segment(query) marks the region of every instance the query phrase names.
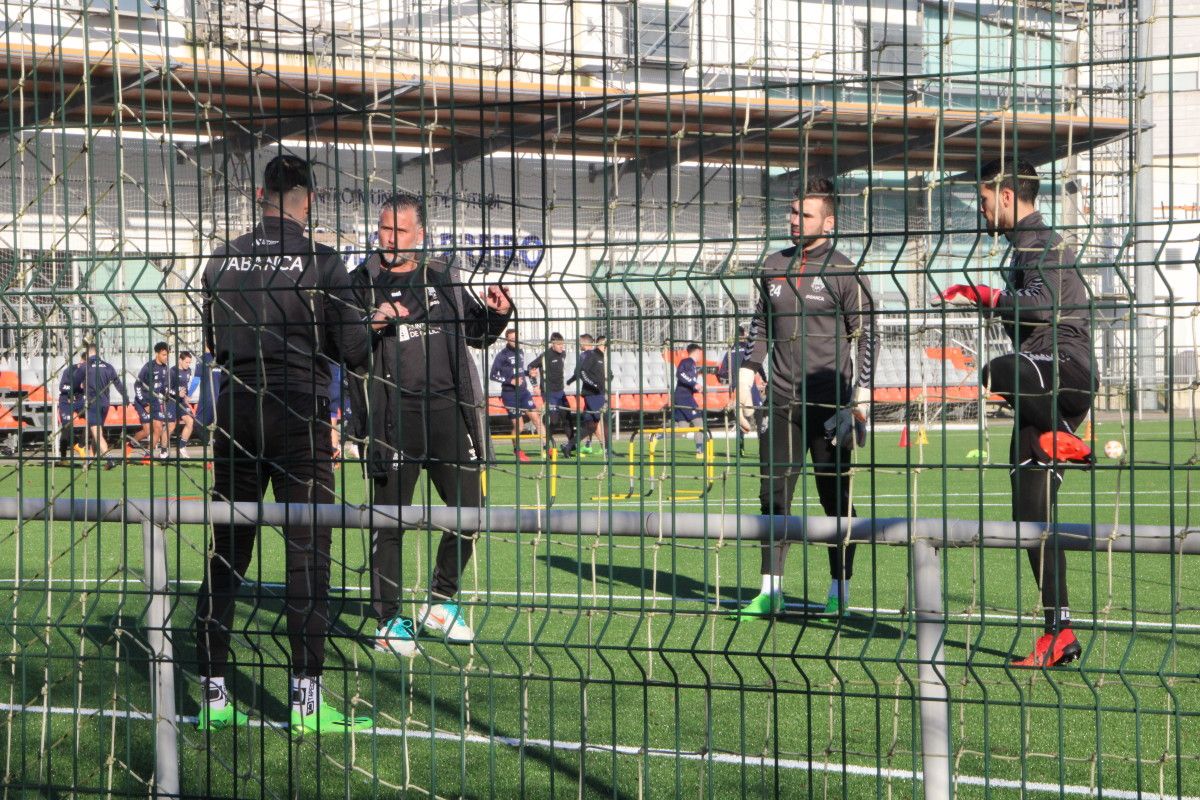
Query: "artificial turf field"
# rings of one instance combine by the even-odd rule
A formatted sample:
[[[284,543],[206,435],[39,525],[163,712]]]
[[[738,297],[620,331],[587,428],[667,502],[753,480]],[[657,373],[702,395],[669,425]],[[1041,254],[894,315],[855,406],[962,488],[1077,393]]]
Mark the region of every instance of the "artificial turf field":
[[[280,534],[266,529],[237,616],[231,682],[236,700],[255,720],[251,728],[205,736],[187,722],[198,710],[192,625],[206,539],[203,527],[167,530],[179,699],[182,788],[192,796],[392,797],[402,793],[448,797],[913,797],[921,795],[915,645],[906,547],[859,547],[849,615],[835,620],[808,612],[805,599],[823,602],[828,582],[825,550],[793,546],[786,577],[789,611],[779,620],[735,623],[724,612],[759,589],[757,546],[732,541],[615,538],[601,530],[551,538],[534,532],[485,534],[464,580],[462,602],[479,640],[470,648],[422,638],[422,652],[411,661],[372,651],[363,643],[376,624],[366,616],[365,534],[334,531],[335,618],[325,681],[332,703],[376,716],[378,733],[290,741],[286,729],[286,641],[279,584],[283,576]],[[1080,553],[1068,555],[1071,605],[1085,654],[1075,665],[1046,672],[1008,668],[1010,655],[1026,653],[1041,630],[1037,594],[1024,552],[970,547],[943,554],[953,758],[958,797],[1076,796],[1098,786],[1103,797],[1200,797],[1200,582],[1193,557]],[[0,532],[0,615],[5,621],[1,740],[6,796],[145,795],[154,760],[145,642],[141,526],[5,521]],[[855,478],[854,495],[859,515],[1007,519],[1007,467],[967,462],[967,451],[985,448],[1002,460],[1009,432],[999,423],[984,440],[977,432],[931,433],[926,447],[899,449],[895,434],[880,432],[858,458],[878,465]],[[1191,420],[1137,422],[1125,466],[1102,458],[1102,468],[1068,475],[1060,499],[1065,521],[1197,525],[1197,445]],[[747,442],[747,460],[728,459],[729,441],[717,440],[717,481],[703,500],[671,499],[702,483],[690,442],[680,440],[668,478],[647,498],[592,500],[628,491],[626,441],[611,469],[597,457],[560,462],[555,508],[758,512],[755,441]],[[210,478],[204,467],[130,463],[110,472],[64,468],[29,460],[0,465],[0,496],[199,498]],[[549,485],[546,463],[514,464],[507,446],[498,446],[501,463],[489,472],[489,502],[500,506],[545,504]],[[413,530],[405,538],[405,573],[419,603],[436,536]],[[349,464],[337,473],[340,495],[353,504],[365,498],[361,476]],[[796,508],[820,513],[810,478],[798,488]],[[1129,435],[1116,423],[1100,424],[1098,441]]]

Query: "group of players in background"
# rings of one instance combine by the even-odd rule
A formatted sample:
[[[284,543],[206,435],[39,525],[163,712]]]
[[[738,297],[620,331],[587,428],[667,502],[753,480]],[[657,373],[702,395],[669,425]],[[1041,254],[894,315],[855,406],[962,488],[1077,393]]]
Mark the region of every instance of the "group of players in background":
[[[217,371],[212,369],[212,355],[205,354],[199,369],[193,370],[193,354],[186,350],[178,353],[174,367],[170,363],[170,346],[164,341],[153,346],[153,356],[138,372],[134,385],[133,407],[141,425],[140,429],[127,438],[128,446],[144,449],[144,464],[151,458],[166,459],[173,436],[178,435],[178,456],[184,459],[190,458],[187,446],[196,430],[197,416],[202,430],[212,422],[212,405],[216,390],[211,381],[220,381]],[[122,442],[110,443],[105,433],[112,391],[116,391],[125,406],[129,400],[126,385],[115,367],[102,357],[94,343],[88,343],[81,349],[79,362],[70,365],[63,371],[59,384],[57,412],[60,429],[58,447],[60,459],[68,460],[72,452],[80,459],[68,463],[82,465],[90,458],[110,469],[118,464],[114,453]],[[198,410],[194,411],[190,398],[198,391]],[[124,428],[123,416],[118,424]]]
[[[485,405],[470,348],[481,350],[506,336],[490,372],[513,424],[513,445],[522,461],[522,417],[535,427],[535,438],[566,430],[562,453],[572,455],[591,437],[608,453],[605,337],[582,336],[576,370],[565,376],[565,338],[553,333],[546,351],[526,365],[512,321],[513,305],[502,285],[492,285],[479,297],[468,290],[454,263],[425,249],[425,204],[415,195],[398,194],[385,201],[379,215],[379,249],[348,276],[334,250],[315,244],[305,234],[315,196],[309,164],[291,155],[269,162],[259,194],[261,222],[208,260],[203,276],[205,342],[226,375],[215,420],[213,497],[218,500],[261,501],[269,481],[279,502],[328,503],[334,500],[329,434],[331,365],[344,369],[351,435],[363,444],[370,503],[409,506],[422,472],[447,506],[482,507],[481,469],[491,458]],[[790,515],[797,480],[811,471],[826,515],[853,517],[852,488],[856,448],[865,445],[877,348],[875,309],[867,276],[835,247],[838,195],[830,179],[813,178],[799,191],[788,212],[792,246],[769,257],[755,280],[757,308],[744,340],[727,356],[721,370],[733,391],[739,434],[758,433],[761,512],[770,515]],[[985,165],[979,177],[980,211],[988,231],[1008,237],[1013,255],[1003,290],[970,283],[947,286],[938,299],[998,317],[1018,351],[989,362],[982,372],[984,391],[1002,396],[1016,411],[1011,454],[1014,521],[1054,522],[1056,492],[1069,463],[1086,463],[1091,453],[1075,434],[1097,389],[1084,287],[1072,252],[1035,211],[1039,178],[1031,164]],[[297,521],[286,526],[286,608],[291,651],[291,725],[294,730],[333,732],[369,728],[370,717],[348,717],[325,701],[321,686],[328,613],[331,528]],[[456,599],[475,537],[446,529],[437,548],[429,588],[412,618],[402,613],[402,546],[399,528],[382,524],[371,532],[373,647],[407,657],[418,652],[418,631],[461,644],[476,638]],[[197,615],[198,659],[202,679],[201,728],[211,731],[247,723],[225,683],[234,599],[255,550],[256,524],[216,524]],[[1067,604],[1065,554],[1051,541],[1028,551],[1045,610],[1045,633],[1019,665],[1049,667],[1067,663],[1080,655]],[[760,592],[731,616],[742,621],[766,619],[786,611],[783,583],[787,541],[763,542]],[[702,427],[700,348],[694,344],[678,365],[671,413],[677,425]],[[830,588],[821,610],[839,616],[849,609],[856,545],[829,547]],[[530,378],[540,379],[547,426],[534,408]],[[566,394],[572,382],[581,399],[572,412]]]

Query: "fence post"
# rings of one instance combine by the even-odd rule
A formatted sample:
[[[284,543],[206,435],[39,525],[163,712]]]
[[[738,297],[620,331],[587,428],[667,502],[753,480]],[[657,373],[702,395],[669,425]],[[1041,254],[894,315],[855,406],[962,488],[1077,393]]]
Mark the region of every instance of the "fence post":
[[[176,797],[180,796],[178,733],[175,700],[174,661],[169,622],[170,603],[167,591],[167,568],[163,529],[148,520],[143,522],[144,581],[149,592],[146,621],[146,627],[150,650],[150,679],[155,741],[156,765],[153,797]]]
[[[944,671],[944,648],[945,622],[940,565],[938,552],[926,539],[914,538],[911,547],[914,564],[918,665],[924,792],[925,800],[949,800],[954,795],[949,770],[950,740],[948,691]]]

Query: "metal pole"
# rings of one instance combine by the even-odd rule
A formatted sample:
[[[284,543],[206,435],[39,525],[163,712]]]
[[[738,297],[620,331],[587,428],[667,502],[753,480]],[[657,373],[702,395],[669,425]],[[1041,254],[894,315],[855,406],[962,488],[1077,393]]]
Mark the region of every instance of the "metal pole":
[[[144,581],[149,591],[149,602],[147,607],[146,626],[150,648],[150,678],[155,737],[156,767],[153,797],[180,797],[178,734],[176,712],[173,650],[169,625],[169,599],[167,593],[167,576],[165,542],[162,529],[148,520],[142,524],[144,557]]]
[[[1152,0],[1138,0],[1137,14],[1135,91],[1137,95],[1136,171],[1134,176],[1135,302],[1138,411],[1156,410],[1159,404],[1157,395],[1158,373],[1154,344],[1155,332],[1151,310],[1155,297],[1155,246],[1151,224],[1154,216],[1153,193],[1153,99],[1151,93],[1151,20],[1154,12]]]
[[[925,800],[950,800],[953,795],[949,766],[951,748],[949,720],[949,697],[944,672],[945,615],[943,607],[941,577],[938,551],[927,541],[915,538],[911,548],[914,567],[918,663],[924,793]]]
[[[598,530],[624,537],[669,535],[679,539],[733,539],[744,542],[791,540],[827,544],[849,542],[910,546],[915,539],[931,540],[939,547],[1027,548],[1047,534],[1047,545],[1075,551],[1200,554],[1200,529],[1183,525],[1100,525],[917,518],[846,518],[597,510],[555,510],[497,506],[483,507],[359,506],[355,505],[188,501],[139,499],[128,500],[0,497],[0,519],[130,522],[153,520],[160,524],[207,524],[229,520],[233,524],[318,524],[338,528],[365,529],[391,527],[410,529],[438,528],[466,533],[536,531],[552,535],[573,535]]]

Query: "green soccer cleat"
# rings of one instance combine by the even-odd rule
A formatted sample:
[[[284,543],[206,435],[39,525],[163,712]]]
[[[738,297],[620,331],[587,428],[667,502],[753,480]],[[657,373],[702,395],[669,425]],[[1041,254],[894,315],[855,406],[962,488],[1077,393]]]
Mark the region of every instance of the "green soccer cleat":
[[[745,606],[728,615],[728,619],[737,620],[764,619],[782,613],[784,606],[784,599],[781,594],[776,595],[760,593]]]
[[[842,616],[844,612],[840,599],[836,596],[829,596],[825,605],[823,612],[824,616]]]
[[[374,727],[374,721],[369,717],[348,717],[322,701],[318,706],[317,711],[311,714],[303,715],[293,709],[291,713],[291,721],[290,728],[292,732],[307,733],[318,733],[322,735],[335,734],[370,729]]]
[[[205,704],[198,714],[196,726],[199,731],[217,731],[229,728],[240,727],[247,725],[249,721],[248,714],[238,711],[231,703],[220,709],[214,709]]]

